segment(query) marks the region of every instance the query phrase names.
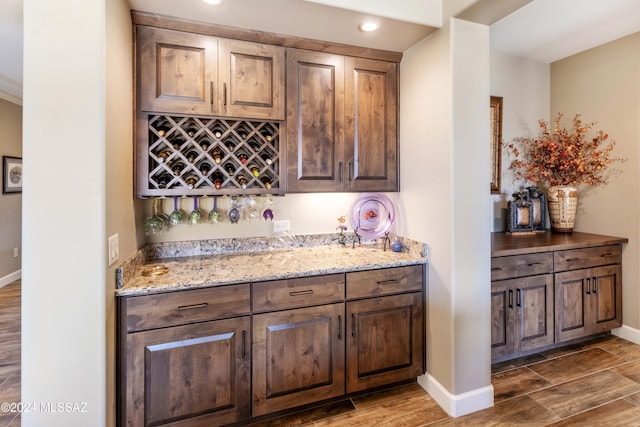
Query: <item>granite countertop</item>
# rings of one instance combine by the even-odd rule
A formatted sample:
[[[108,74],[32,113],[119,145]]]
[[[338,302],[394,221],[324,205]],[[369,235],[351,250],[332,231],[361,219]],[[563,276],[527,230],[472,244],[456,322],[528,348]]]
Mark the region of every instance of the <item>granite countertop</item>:
[[[164,244],[162,248],[154,247],[146,247],[146,254],[139,254],[118,269],[120,287],[116,291],[116,296],[130,296],[195,288],[318,275],[428,263],[426,245],[405,239],[405,249],[401,252],[393,252],[387,247],[384,251],[382,243],[376,242],[342,246],[337,244],[309,244],[310,239],[305,239],[301,246],[292,248],[282,247],[261,248],[257,251],[255,246],[238,243],[238,239],[234,239],[232,243],[227,242],[227,252],[223,249],[203,254],[202,247],[210,248],[210,243],[197,242],[199,250],[185,250],[184,244]],[[187,252],[189,256],[170,256]],[[123,274],[123,270],[128,270],[127,274]]]

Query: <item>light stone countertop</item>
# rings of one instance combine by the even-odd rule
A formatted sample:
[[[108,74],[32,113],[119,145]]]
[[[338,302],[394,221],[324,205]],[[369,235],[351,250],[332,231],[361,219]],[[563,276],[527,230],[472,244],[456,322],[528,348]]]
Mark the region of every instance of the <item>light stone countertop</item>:
[[[351,246],[327,245],[223,254],[200,255],[175,258],[163,258],[149,260],[138,266],[116,292],[116,296],[128,296],[214,286],[318,275],[410,265],[424,264],[428,262],[425,245],[415,244],[401,252],[393,252],[387,247],[386,252],[380,242]],[[164,267],[168,269],[167,274],[155,276],[142,274],[154,268],[159,269]]]

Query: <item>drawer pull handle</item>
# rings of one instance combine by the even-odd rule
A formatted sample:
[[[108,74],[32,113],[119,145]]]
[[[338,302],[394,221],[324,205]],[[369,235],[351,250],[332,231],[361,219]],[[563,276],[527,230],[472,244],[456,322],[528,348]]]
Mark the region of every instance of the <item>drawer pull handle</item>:
[[[390,279],[392,280],[377,281],[377,285],[381,286],[385,285],[396,284],[398,281],[395,279]]]
[[[295,296],[310,295],[314,293],[314,291],[312,290],[304,290],[300,291],[293,291],[289,292],[290,297],[291,296]]]
[[[613,257],[616,255],[611,253],[605,253],[607,254],[602,254],[601,257],[604,258],[608,258]]]
[[[575,262],[573,261],[579,262],[584,260],[581,258],[567,258],[566,261],[569,262]]]
[[[208,303],[198,303],[200,304],[195,304],[182,306],[178,306],[177,309],[177,310],[181,311],[184,310],[188,310],[195,309],[204,308],[208,306]]]
[[[342,340],[342,315],[338,315],[338,340]]]
[[[492,266],[491,271],[500,271],[503,269],[500,267],[493,267]]]
[[[528,267],[538,266],[539,265],[543,265],[543,263],[541,262],[535,262],[527,264]]]

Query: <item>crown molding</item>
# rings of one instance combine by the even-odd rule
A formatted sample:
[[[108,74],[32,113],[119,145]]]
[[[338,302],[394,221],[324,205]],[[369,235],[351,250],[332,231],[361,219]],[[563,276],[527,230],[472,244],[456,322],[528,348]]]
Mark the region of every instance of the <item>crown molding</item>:
[[[7,77],[0,74],[0,98],[19,105],[22,105],[22,98],[23,88],[22,84]]]

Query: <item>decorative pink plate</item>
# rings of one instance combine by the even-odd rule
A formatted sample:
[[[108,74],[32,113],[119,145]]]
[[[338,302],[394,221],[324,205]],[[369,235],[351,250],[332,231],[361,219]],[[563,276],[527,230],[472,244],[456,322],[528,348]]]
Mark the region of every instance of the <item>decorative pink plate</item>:
[[[381,237],[388,233],[392,225],[395,218],[395,206],[388,196],[382,193],[362,193],[356,200],[351,208],[350,215],[350,220],[352,227],[356,233],[362,237],[373,239]]]

